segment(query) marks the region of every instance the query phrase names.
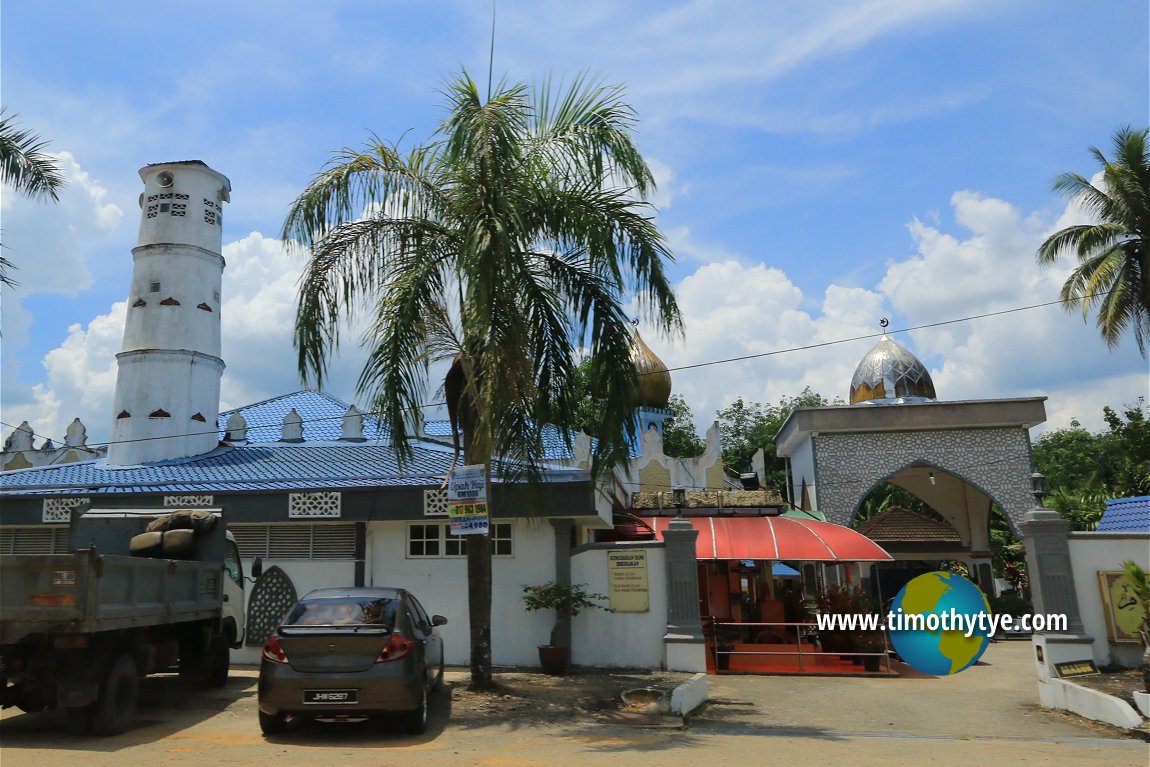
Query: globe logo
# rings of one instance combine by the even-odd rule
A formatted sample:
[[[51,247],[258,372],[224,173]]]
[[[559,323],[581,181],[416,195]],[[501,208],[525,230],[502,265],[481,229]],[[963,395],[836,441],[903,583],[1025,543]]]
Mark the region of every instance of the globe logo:
[[[905,662],[918,671],[937,676],[953,675],[974,664],[982,655],[989,643],[991,629],[989,604],[981,590],[965,577],[949,572],[937,571],[918,576],[904,586],[892,602],[887,620],[891,644]]]

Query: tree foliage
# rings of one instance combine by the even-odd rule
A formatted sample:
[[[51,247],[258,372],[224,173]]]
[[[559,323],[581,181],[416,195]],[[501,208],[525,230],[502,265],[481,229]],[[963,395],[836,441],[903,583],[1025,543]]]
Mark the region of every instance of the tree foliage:
[[[48,143],[29,130],[19,128],[16,115],[7,116],[5,108],[0,108],[0,183],[10,187],[19,194],[32,198],[49,198],[58,202],[58,193],[65,183],[64,178],[56,160],[44,151]],[[16,267],[8,260],[0,255],[0,284],[12,286],[16,284],[9,272]]]
[[[1113,159],[1108,159],[1099,149],[1091,147],[1090,151],[1102,169],[1102,184],[1099,188],[1078,173],[1065,173],[1057,177],[1052,187],[1087,210],[1095,222],[1070,226],[1052,234],[1035,253],[1040,264],[1052,264],[1064,253],[1071,253],[1079,262],[1060,290],[1060,299],[1068,311],[1080,307],[1085,318],[1097,307],[1096,323],[1107,346],[1116,347],[1123,332],[1132,331],[1140,351],[1145,357],[1150,336],[1150,149],[1147,145],[1149,129],[1136,130],[1124,126],[1113,136]]]
[[[1046,476],[1052,494],[1045,503],[1068,519],[1075,530],[1092,530],[1102,515],[1105,499],[1137,496],[1150,494],[1150,422],[1145,405],[1125,407],[1121,414],[1107,406],[1102,411],[1108,430],[1094,434],[1086,431],[1075,421],[1067,428],[1055,430],[1045,434],[1034,444],[1033,455],[1037,470]]]
[[[443,388],[465,463],[491,465],[500,472],[519,466],[529,478],[538,478],[543,433],[549,420],[563,427],[576,422],[580,400],[575,350],[587,352],[589,385],[600,399],[595,472],[626,459],[626,443],[634,438],[635,375],[630,360],[632,332],[623,297],[634,296],[641,311],[660,332],[680,331],[680,313],[663,267],[671,257],[645,198],[654,185],[651,172],[632,139],[636,118],[619,89],[580,77],[566,90],[545,84],[533,95],[525,85],[501,85],[485,100],[465,72],[446,88],[447,114],[432,141],[402,154],[396,146],[374,138],[362,151],[342,149],[295,200],[283,226],[283,237],[306,248],[309,256],[301,281],[294,334],[301,376],[322,385],[330,356],[339,348],[341,323],[364,310],[370,319],[362,341],[369,353],[357,387],[388,426],[402,463],[410,460],[411,415],[424,403],[429,361],[434,350],[456,349]],[[487,535],[469,539],[468,560],[472,686],[491,687],[491,556]],[[447,335],[438,316],[458,325]]]
[[[705,443],[696,430],[691,409],[682,395],[671,395],[667,408],[673,414],[663,422],[663,448],[666,455],[678,458],[696,457],[705,451]]]
[[[716,413],[723,447],[723,461],[728,469],[742,473],[750,471],[752,458],[757,449],[762,448],[765,454],[765,470],[764,485],[785,495],[786,491],[785,461],[776,454],[775,436],[785,421],[796,408],[815,407],[845,404],[838,397],[833,403],[807,387],[799,395],[791,397],[784,396],[774,405],[745,401],[740,397],[730,405]]]

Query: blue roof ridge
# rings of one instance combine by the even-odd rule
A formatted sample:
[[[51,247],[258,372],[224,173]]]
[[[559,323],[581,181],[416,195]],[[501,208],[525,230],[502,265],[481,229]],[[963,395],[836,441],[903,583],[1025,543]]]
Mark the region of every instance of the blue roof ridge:
[[[273,397],[260,401],[219,412],[221,417],[227,414],[240,412],[304,394],[312,393],[325,398],[334,403],[341,405],[346,409],[351,404],[324,392],[316,389],[306,388]]]

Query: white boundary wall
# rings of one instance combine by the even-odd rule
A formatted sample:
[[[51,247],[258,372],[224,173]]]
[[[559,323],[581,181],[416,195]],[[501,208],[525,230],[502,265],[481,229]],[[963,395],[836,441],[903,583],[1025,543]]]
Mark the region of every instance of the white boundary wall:
[[[581,612],[572,622],[572,662],[574,666],[659,669],[664,666],[664,636],[667,626],[667,594],[665,552],[663,543],[642,542],[595,545],[577,552],[571,559],[571,583],[585,583],[591,593],[608,594],[608,580],[607,552],[623,547],[630,549],[641,548],[647,551],[650,610],[642,613],[611,613],[594,609]]]
[[[1099,666],[1112,664],[1135,668],[1141,664],[1142,648],[1138,643],[1111,643],[1108,639],[1107,626],[1097,573],[1101,571],[1120,571],[1122,561],[1132,560],[1150,571],[1150,535],[1142,533],[1104,532],[1074,532],[1069,535],[1069,548],[1079,606],[1086,633],[1093,638],[1093,657]]]

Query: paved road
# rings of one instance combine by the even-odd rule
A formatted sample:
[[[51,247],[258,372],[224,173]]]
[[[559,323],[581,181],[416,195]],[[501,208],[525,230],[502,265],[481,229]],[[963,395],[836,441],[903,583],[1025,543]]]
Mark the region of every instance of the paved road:
[[[3,767],[133,767],[221,765],[283,767],[402,764],[418,767],[437,765],[479,765],[486,767],[619,764],[621,758],[631,765],[799,765],[1002,765],[1147,766],[1150,762],[1150,744],[1119,738],[1113,732],[1035,707],[1033,675],[1028,677],[1029,642],[992,645],[981,665],[946,679],[834,679],[766,677],[712,677],[712,702],[683,730],[622,727],[581,720],[558,726],[522,726],[511,720],[494,726],[465,727],[451,720],[450,695],[436,696],[431,729],[424,737],[410,737],[363,724],[313,726],[274,740],[260,736],[255,715],[255,671],[239,669],[225,690],[188,694],[175,679],[151,678],[144,689],[140,718],[133,730],[111,739],[82,739],[61,732],[56,716],[3,712],[0,730]],[[451,675],[460,684],[462,673]]]

